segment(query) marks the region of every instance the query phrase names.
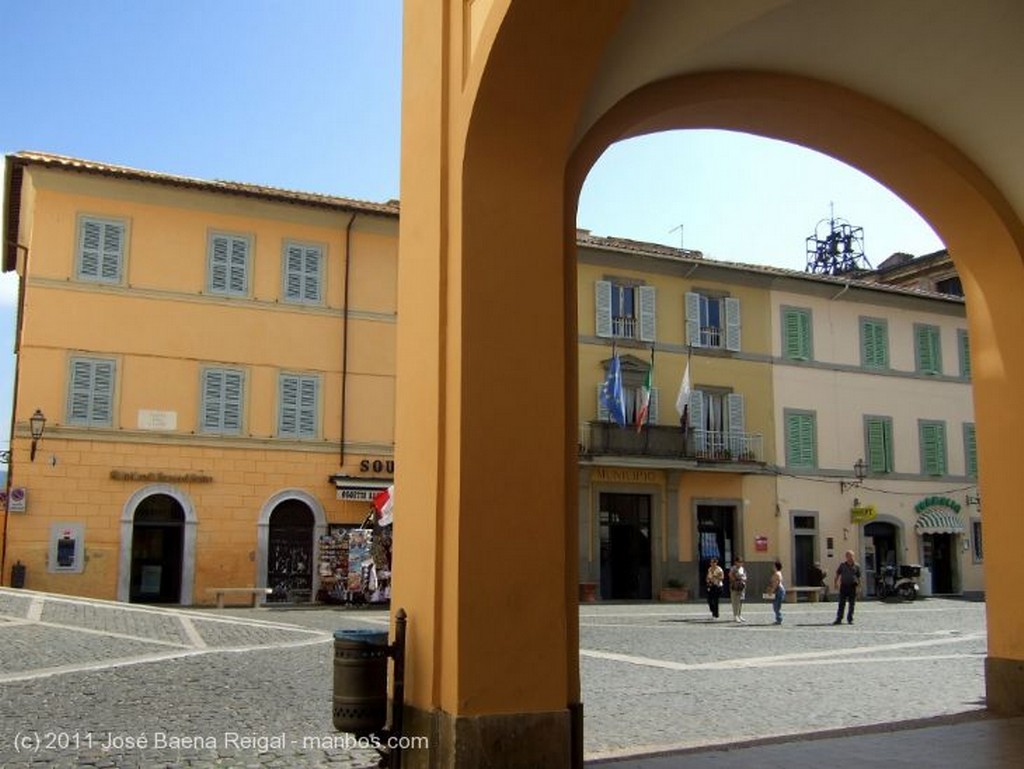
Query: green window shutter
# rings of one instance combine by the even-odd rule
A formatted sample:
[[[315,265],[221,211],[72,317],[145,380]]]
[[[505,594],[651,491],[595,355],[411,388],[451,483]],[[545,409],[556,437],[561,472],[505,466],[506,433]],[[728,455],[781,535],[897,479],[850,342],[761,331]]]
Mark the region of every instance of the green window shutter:
[[[113,393],[115,369],[114,361],[97,359],[78,358],[71,360],[68,401],[68,421],[72,424],[87,426],[108,426],[112,425],[113,407]]]
[[[811,332],[810,311],[797,308],[786,308],[783,314],[783,356],[788,359],[795,360],[811,360]]]
[[[786,460],[789,467],[810,469],[816,467],[816,449],[815,418],[813,414],[799,413],[787,413],[785,419]]]
[[[638,291],[639,309],[639,333],[641,341],[654,343],[656,336],[655,286],[640,286]]]
[[[209,260],[209,288],[210,292],[235,295],[245,295],[248,291],[248,263],[249,241],[244,237],[216,234],[211,237]]]
[[[891,473],[893,468],[892,423],[890,419],[870,417],[866,421],[868,467],[870,473],[877,474]]]
[[[945,430],[944,424],[939,422],[923,422],[920,426],[919,434],[920,434],[922,462],[922,474],[934,476],[947,474]]]
[[[724,339],[726,349],[733,351],[740,351],[741,347],[741,323],[740,300],[733,297],[727,297],[724,301],[725,322]]]
[[[941,361],[941,352],[939,328],[932,326],[925,326],[917,325],[915,329],[915,343],[916,369],[918,373],[929,374],[941,374],[942,370]]]
[[[596,336],[604,338],[609,338],[613,337],[612,318],[612,303],[611,296],[612,284],[608,281],[595,281],[595,305],[596,311],[595,324]]]
[[[90,218],[82,220],[79,239],[78,278],[110,283],[119,283],[121,279],[125,237],[125,225],[120,222]]]
[[[861,360],[864,367],[879,369],[888,369],[888,348],[887,325],[884,320],[862,319],[860,327],[861,337]]]
[[[963,329],[959,329],[957,333],[958,339],[959,362],[960,376],[966,379],[970,379],[971,375],[970,346],[969,336],[967,331]]]
[[[978,474],[975,426],[973,423],[964,423],[964,430],[965,468],[965,474],[969,477],[976,478]]]

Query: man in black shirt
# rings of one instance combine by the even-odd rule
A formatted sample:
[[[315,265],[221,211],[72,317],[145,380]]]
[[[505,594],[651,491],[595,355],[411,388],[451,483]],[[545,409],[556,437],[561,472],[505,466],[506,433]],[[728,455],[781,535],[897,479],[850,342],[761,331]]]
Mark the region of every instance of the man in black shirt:
[[[839,599],[837,615],[833,625],[841,624],[844,610],[846,610],[847,623],[852,625],[857,592],[860,584],[861,568],[855,561],[853,551],[848,550],[845,554],[845,559],[837,569],[833,585],[839,590]]]

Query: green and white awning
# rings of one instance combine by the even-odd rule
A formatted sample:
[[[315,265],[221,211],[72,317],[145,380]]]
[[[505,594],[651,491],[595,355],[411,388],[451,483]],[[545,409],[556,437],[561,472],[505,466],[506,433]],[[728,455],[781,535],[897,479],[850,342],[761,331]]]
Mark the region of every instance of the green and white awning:
[[[918,534],[955,534],[964,532],[964,526],[958,515],[949,509],[933,508],[926,511],[920,515],[915,525]]]

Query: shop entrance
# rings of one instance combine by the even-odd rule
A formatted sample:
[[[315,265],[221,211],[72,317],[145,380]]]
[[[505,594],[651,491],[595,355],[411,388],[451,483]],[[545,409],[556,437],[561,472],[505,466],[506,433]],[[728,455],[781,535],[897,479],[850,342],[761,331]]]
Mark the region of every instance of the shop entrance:
[[[931,570],[932,594],[949,594],[954,592],[954,571],[955,535],[948,533],[932,533],[923,535],[923,565]]]
[[[308,506],[300,500],[288,499],[276,506],[270,516],[269,523],[267,572],[266,585],[273,591],[267,598],[267,602],[304,603],[313,599],[313,565],[314,515]]]
[[[169,495],[155,494],[144,499],[137,507],[133,518],[131,560],[129,590],[129,601],[135,603],[181,603],[181,584],[184,538],[185,514],[179,502]]]
[[[875,586],[877,572],[885,566],[898,566],[896,534],[896,527],[890,523],[876,521],[865,525],[864,530],[865,539],[870,541],[871,546],[866,548],[864,569],[867,582],[867,595],[873,596],[877,594]]]
[[[601,598],[627,600],[651,599],[652,593],[651,496],[638,494],[610,494],[601,493],[599,500]]]
[[[816,555],[817,529],[815,515],[793,515],[794,544],[793,557],[793,585],[800,585],[813,586],[817,584],[816,575],[813,570],[818,559]]]
[[[698,576],[699,594],[706,597],[707,591],[704,578],[712,557],[717,558],[724,571],[728,571],[734,556],[734,535],[735,507],[730,505],[697,505],[697,514]]]

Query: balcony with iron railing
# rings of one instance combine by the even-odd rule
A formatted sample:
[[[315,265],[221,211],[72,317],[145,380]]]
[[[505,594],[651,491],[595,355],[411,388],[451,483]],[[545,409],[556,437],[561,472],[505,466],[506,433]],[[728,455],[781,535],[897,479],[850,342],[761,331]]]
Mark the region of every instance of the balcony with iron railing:
[[[690,429],[685,433],[677,426],[647,425],[639,432],[629,426],[623,428],[612,422],[593,421],[580,424],[579,455],[586,457],[603,456],[644,457],[666,459],[681,459],[712,463],[764,463],[763,434],[755,433]]]

